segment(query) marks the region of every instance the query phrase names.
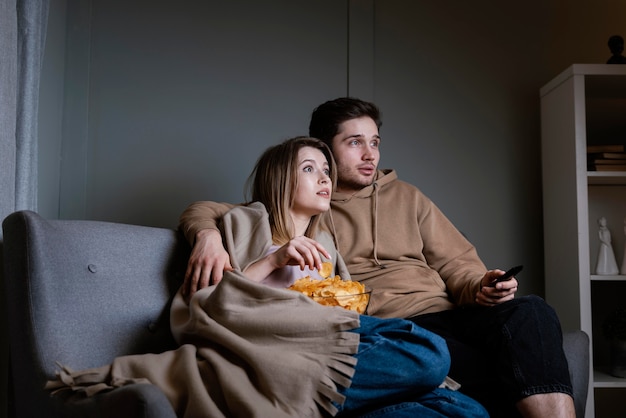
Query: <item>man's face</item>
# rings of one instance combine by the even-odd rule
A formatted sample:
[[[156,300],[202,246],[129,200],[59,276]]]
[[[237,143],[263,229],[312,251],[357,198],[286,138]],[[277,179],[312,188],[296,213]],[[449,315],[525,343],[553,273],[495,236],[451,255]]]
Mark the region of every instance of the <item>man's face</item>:
[[[380,158],[379,147],[381,139],[375,122],[368,116],[344,121],[339,127],[339,131],[332,141],[333,155],[336,161],[338,174],[337,191],[347,193],[352,193],[372,184],[375,178],[377,166]]]

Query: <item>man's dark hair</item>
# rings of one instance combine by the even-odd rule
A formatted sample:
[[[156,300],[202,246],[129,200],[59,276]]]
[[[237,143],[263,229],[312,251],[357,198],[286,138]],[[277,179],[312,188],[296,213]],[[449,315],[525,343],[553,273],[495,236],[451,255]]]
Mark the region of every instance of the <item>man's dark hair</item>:
[[[376,105],[372,103],[358,99],[349,97],[344,97],[325,102],[316,108],[312,114],[309,127],[309,136],[320,139],[332,149],[332,139],[337,135],[340,125],[344,122],[348,120],[364,117],[369,117],[374,121],[379,129],[382,125],[381,113]]]

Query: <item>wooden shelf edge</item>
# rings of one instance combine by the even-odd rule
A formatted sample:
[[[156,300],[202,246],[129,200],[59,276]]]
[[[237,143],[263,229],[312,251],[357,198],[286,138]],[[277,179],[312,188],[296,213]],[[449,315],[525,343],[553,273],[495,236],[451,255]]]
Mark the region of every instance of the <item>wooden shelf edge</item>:
[[[552,90],[569,78],[574,76],[581,75],[626,75],[626,66],[606,64],[573,64],[566,69],[540,89],[540,97],[547,95]]]
[[[595,369],[593,375],[594,380],[593,383],[593,388],[626,388],[626,378],[620,378],[612,376],[604,369]]]
[[[626,281],[626,275],[590,275],[590,279],[593,281]]]
[[[588,185],[626,185],[626,172],[588,171],[587,175]]]

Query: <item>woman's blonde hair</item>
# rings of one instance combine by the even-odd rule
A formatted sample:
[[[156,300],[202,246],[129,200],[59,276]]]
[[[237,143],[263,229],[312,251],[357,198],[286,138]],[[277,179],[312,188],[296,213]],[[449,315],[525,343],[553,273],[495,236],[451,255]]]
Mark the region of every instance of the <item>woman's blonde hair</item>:
[[[320,140],[310,137],[301,136],[289,139],[277,145],[270,147],[261,155],[256,164],[246,183],[250,203],[256,201],[263,203],[268,211],[273,240],[275,244],[282,245],[294,238],[295,232],[289,209],[293,206],[295,193],[298,185],[298,156],[299,150],[305,147],[311,147],[320,150],[328,160],[333,191],[336,184],[336,166],[329,147]],[[305,234],[307,237],[314,238],[323,224],[324,219],[329,214],[326,212],[313,216]]]

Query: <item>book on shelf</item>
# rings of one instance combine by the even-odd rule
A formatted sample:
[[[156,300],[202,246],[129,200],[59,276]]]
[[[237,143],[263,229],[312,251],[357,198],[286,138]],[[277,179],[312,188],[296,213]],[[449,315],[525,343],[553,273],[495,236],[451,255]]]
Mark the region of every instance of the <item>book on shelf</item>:
[[[587,147],[587,165],[589,171],[626,171],[626,153],[623,145],[591,145]]]
[[[587,154],[600,153],[621,153],[626,152],[626,147],[622,144],[612,144],[608,145],[587,145]]]
[[[626,172],[626,163],[622,164],[601,164],[595,165],[592,167],[590,167],[590,171],[609,171],[622,172]]]
[[[626,159],[594,159],[589,161],[590,164],[595,165],[622,165],[626,164]]]
[[[626,152],[603,152],[601,153],[589,153],[587,154],[589,158],[589,159],[598,160],[615,160],[619,161],[622,160],[626,160]]]

